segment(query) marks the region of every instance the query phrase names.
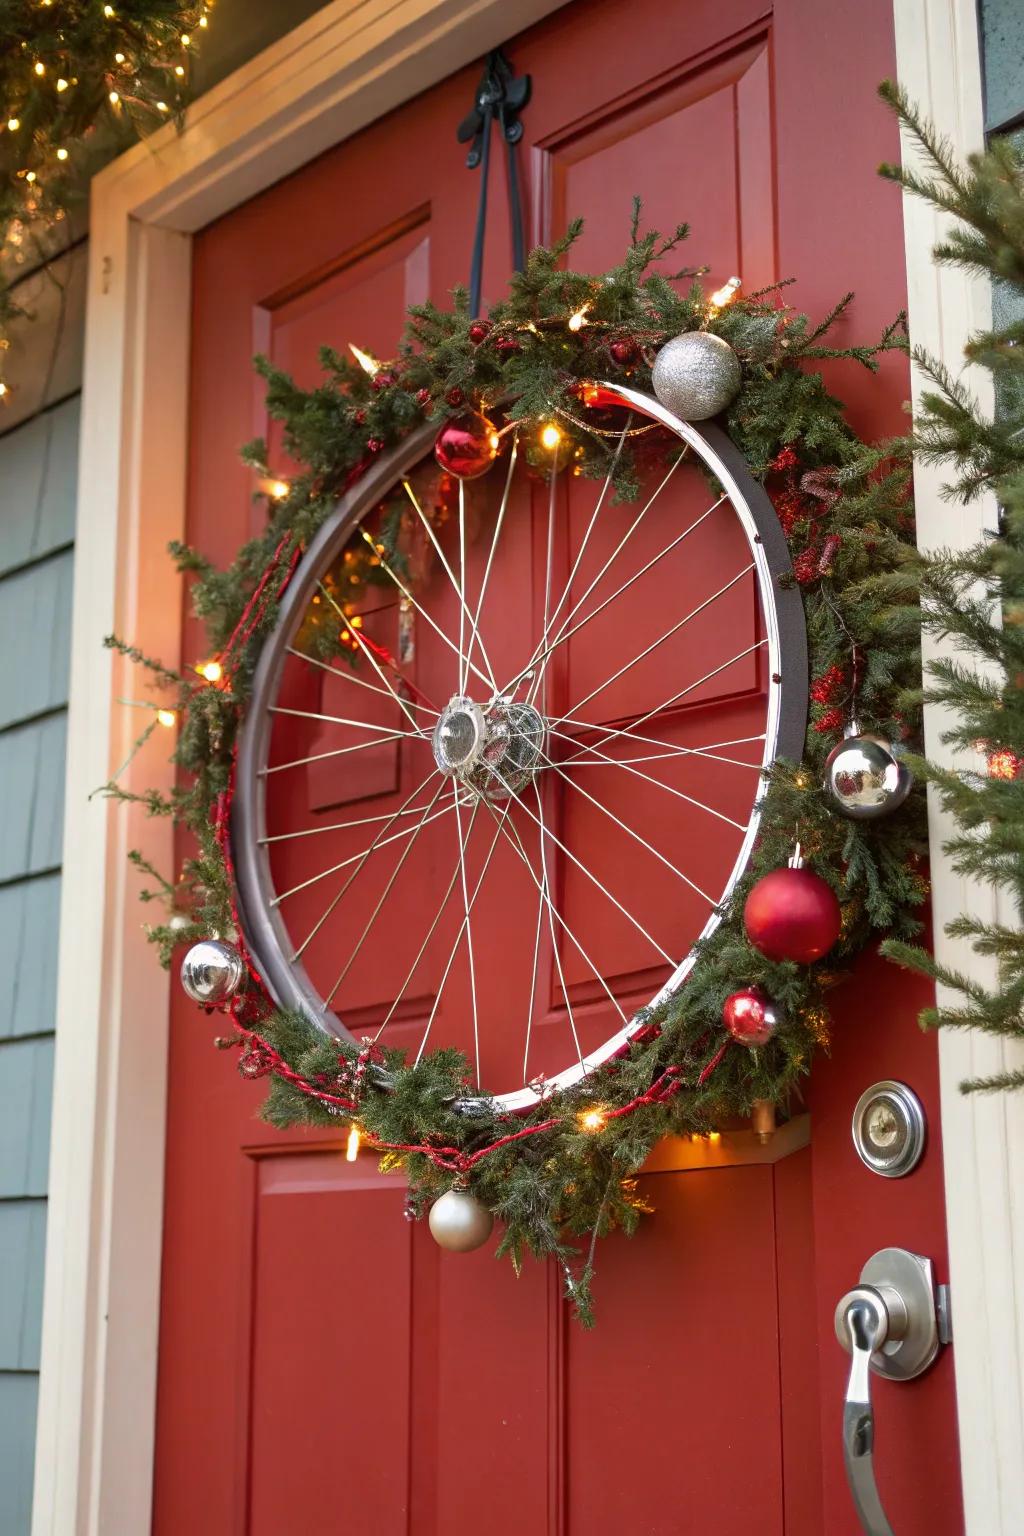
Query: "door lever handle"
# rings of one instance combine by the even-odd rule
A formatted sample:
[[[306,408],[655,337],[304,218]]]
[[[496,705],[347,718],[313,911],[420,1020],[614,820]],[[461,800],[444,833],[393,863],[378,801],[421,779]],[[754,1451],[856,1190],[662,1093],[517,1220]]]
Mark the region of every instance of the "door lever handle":
[[[901,1249],[886,1249],[874,1255],[863,1268],[860,1284],[841,1298],[835,1313],[836,1336],[852,1357],[844,1401],[842,1430],[845,1468],[852,1498],[865,1536],[895,1536],[880,1499],[874,1472],[875,1424],[871,1393],[871,1373],[905,1381],[923,1372],[934,1361],[941,1342],[949,1342],[948,1288],[935,1288],[930,1260]]]
[[[852,1498],[866,1536],[895,1536],[878,1495],[874,1469],[874,1415],[870,1391],[871,1356],[884,1345],[888,1336],[889,1320],[885,1301],[875,1288],[862,1286],[848,1293],[839,1304],[847,1337],[846,1346],[851,1352],[851,1366],[845,1395],[843,1417],[843,1442],[845,1467]]]

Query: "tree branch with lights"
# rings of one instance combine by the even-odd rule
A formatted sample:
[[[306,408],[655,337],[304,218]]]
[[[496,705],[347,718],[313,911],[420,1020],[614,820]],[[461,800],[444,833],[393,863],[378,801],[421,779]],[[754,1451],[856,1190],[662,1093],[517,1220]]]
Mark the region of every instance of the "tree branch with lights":
[[[223,572],[189,547],[173,550],[208,636],[208,656],[178,675],[114,638],[110,642],[150,672],[154,730],[174,728],[179,779],[169,794],[132,795],[113,782],[107,790],[188,827],[194,848],[175,882],[150,881],[145,894],[159,903],[174,889],[173,911],[150,932],[166,964],[181,943],[216,944],[224,970],[208,990],[185,961],[194,995],[229,1015],[222,1046],[238,1049],[240,1072],[269,1083],[262,1114],[273,1124],[340,1127],[353,1157],[362,1143],[409,1179],[409,1214],[437,1216],[448,1197],[465,1203],[474,1247],[495,1216],[504,1224],[499,1249],[518,1265],[528,1252],[557,1258],[579,1316],[589,1319],[593,1239],[616,1228],[632,1231],[645,1207],[634,1176],[664,1134],[708,1135],[755,1115],[766,1132],[830,1036],[829,995],[854,957],[878,935],[914,936],[925,891],[923,805],[891,745],[913,740],[918,721],[905,700],[919,684],[919,608],[911,582],[881,606],[863,587],[871,572],[902,570],[913,539],[907,458],[861,442],[815,368],[826,357],[874,371],[879,353],[905,347],[901,319],[873,346],[830,346],[827,335],[848,315],[849,294],[817,325],[785,303],[786,284],[744,296],[737,279],[708,296],[694,267],[666,276],[663,265],[688,234],[640,234],[638,208],[625,260],[603,275],[567,269],[580,225],[552,248],[535,250],[503,300],[477,319],[460,291],[450,308],[417,306],[395,359],[323,349],[324,382],[306,391],[263,359],[258,362],[289,458],[305,467],[290,482],[275,474],[262,441],[245,450],[266,506],[266,527]],[[654,391],[679,416],[718,413],[772,499],[789,542],[806,616],[812,667],[810,722],[802,762],[777,761],[766,778],[757,845],[717,930],[699,946],[697,964],[672,998],[649,1010],[623,1050],[572,1088],[541,1094],[535,1110],[513,1116],[487,1100],[471,1118],[452,1107],[465,1091],[467,1061],[457,1050],[433,1050],[414,1063],[376,1043],[345,1043],[275,1005],[249,962],[236,911],[229,831],[237,741],[261,648],[304,551],[339,499],[385,451],[427,420],[436,422],[438,463],[455,475],[486,473],[514,431],[524,458],[545,479],[557,460],[577,476],[612,477],[618,498],[631,499],[659,439],[604,430],[599,380]],[[401,512],[382,506],[377,541],[352,538],[343,567],[351,595],[401,569]],[[337,659],[359,614],[340,599],[323,654]],[[878,768],[874,800],[850,793],[850,752]],[[786,867],[798,840],[808,865]]]
[[[0,254],[9,280],[0,287],[0,400],[9,397],[10,385],[2,370],[10,321],[21,312],[11,288],[19,267],[50,255],[44,237],[53,226],[66,221],[70,207],[81,198],[83,184],[101,160],[169,119],[179,118],[187,98],[192,56],[209,20],[212,1],[186,4],[171,0],[0,0]]]

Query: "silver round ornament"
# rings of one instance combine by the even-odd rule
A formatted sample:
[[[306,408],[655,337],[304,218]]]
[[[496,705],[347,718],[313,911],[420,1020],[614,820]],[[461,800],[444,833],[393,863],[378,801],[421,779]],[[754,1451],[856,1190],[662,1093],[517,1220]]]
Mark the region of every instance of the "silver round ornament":
[[[912,784],[912,776],[906,766],[897,760],[890,743],[878,735],[861,732],[852,724],[845,737],[831,752],[826,762],[825,787],[839,811],[850,819],[861,820],[881,819],[894,811],[906,800]]]
[[[228,1000],[238,989],[244,979],[245,967],[242,958],[236,949],[221,940],[210,939],[198,942],[189,949],[182,963],[181,981],[186,994],[197,1003],[208,1006],[215,1006]]]
[[[708,332],[692,331],[671,339],[659,351],[653,364],[652,379],[654,392],[660,403],[684,421],[701,421],[717,415],[729,405],[739,391],[742,380],[741,364],[735,351],[723,338]]]
[[[467,1191],[451,1189],[440,1197],[430,1209],[428,1220],[431,1233],[440,1247],[453,1252],[469,1252],[481,1247],[490,1236],[493,1228],[493,1216],[490,1210]]]

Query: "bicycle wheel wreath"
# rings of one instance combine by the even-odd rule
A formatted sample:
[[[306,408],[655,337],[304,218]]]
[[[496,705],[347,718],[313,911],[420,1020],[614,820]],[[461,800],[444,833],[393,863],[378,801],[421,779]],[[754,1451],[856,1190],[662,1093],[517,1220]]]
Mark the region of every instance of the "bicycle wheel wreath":
[[[692,269],[669,277],[653,269],[687,234],[639,236],[636,221],[625,262],[597,277],[562,269],[579,226],[551,250],[538,249],[486,320],[429,305],[413,310],[396,360],[323,353],[326,383],[307,393],[261,360],[289,458],[307,467],[290,483],[271,480],[263,443],[245,450],[268,495],[267,530],[223,573],[178,547],[212,649],[193,674],[179,675],[111,640],[152,672],[161,720],[178,728],[179,787],[149,808],[181,819],[198,841],[178,880],[158,884],[173,910],[152,932],[165,961],[187,940],[182,981],[199,1004],[228,1014],[242,1074],[269,1080],[263,1113],[273,1124],[330,1124],[408,1175],[410,1216],[426,1214],[442,1247],[474,1249],[502,1222],[499,1252],[557,1256],[579,1315],[588,1321],[595,1238],[618,1226],[632,1231],[644,1207],[633,1177],[660,1135],[710,1132],[755,1113],[765,1126],[828,1038],[827,990],[873,932],[911,934],[922,895],[922,810],[896,746],[913,732],[902,701],[919,683],[916,599],[902,590],[884,610],[866,596],[866,577],[900,565],[912,535],[908,463],[862,445],[809,362],[842,356],[873,369],[879,352],[904,345],[898,321],[873,349],[823,344],[848,297],[816,329],[781,301],[781,286],[744,298],[735,279],[709,298]]]

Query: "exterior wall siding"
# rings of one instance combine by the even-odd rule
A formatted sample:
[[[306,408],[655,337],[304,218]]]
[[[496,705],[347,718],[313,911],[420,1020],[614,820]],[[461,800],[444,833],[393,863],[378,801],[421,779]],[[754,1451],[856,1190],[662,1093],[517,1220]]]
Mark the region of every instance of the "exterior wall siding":
[[[27,1536],[30,1529],[46,1224],[47,1173],[53,1072],[56,969],[79,415],[85,249],[82,244],[19,284],[18,298],[34,317],[15,324],[6,375],[15,388],[10,407],[0,414],[0,792],[0,1531],[5,1536]]]

